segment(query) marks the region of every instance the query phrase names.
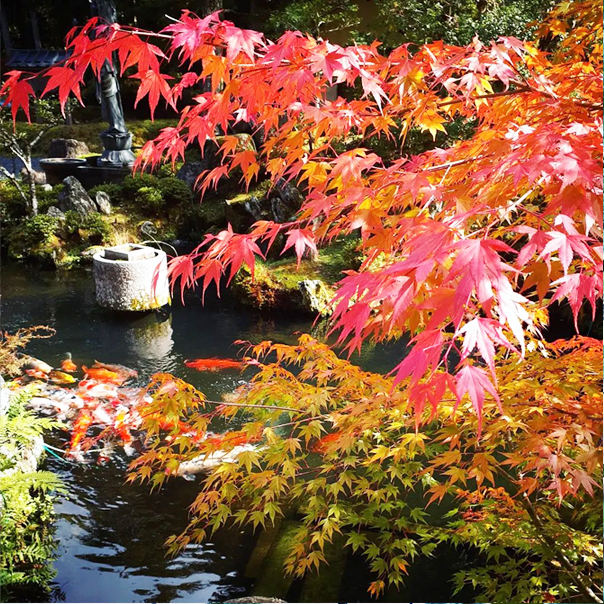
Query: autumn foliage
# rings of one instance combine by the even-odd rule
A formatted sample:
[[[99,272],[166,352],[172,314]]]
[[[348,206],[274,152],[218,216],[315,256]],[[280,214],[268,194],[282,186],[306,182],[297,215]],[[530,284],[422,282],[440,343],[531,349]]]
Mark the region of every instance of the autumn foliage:
[[[152,113],[161,98],[176,109],[183,91],[208,79],[212,90],[193,96],[193,103],[181,109],[179,123],[145,145],[137,161],[140,168],[182,158],[187,145],[205,143],[240,120],[248,123],[265,137],[260,151],[237,148],[237,137],[227,134],[222,143],[223,164],[202,176],[202,192],[236,170],[247,185],[264,169],[273,181],[283,177],[307,188],[306,199],[295,221],[284,224],[258,221],[248,233],[223,232],[208,236],[195,253],[172,262],[171,273],[185,287],[198,280],[219,287],[224,274],[230,280],[244,262],[253,273],[255,259],[282,233],[299,258],[343,233],[361,232],[364,264],[340,282],[334,303],[333,327],[348,350],[358,349],[369,337],[379,341],[407,332],[414,334],[412,352],[395,368],[396,382],[410,378],[412,404],[421,407],[443,389],[436,372],[444,363],[443,351],[456,351],[462,360],[445,382],[459,400],[468,394],[479,416],[486,396],[498,398],[494,372],[494,350],[502,347],[524,356],[526,332],[535,333],[544,321],[542,310],[554,301],[568,301],[576,319],[584,303],[593,310],[602,293],[602,137],[602,88],[601,7],[593,1],[559,5],[541,31],[563,39],[554,52],[544,52],[535,44],[505,37],[486,46],[477,40],[466,49],[433,42],[414,52],[404,45],[383,56],[378,45],[344,48],[291,31],[273,44],[256,32],[241,29],[213,14],[201,20],[188,11],[157,35],[93,21],[69,33],[67,44],[73,55],[63,64],[49,69],[45,92],[57,89],[61,103],[78,93],[88,69],[98,75],[101,66],[116,53],[122,70],[140,81],[137,102],[147,97]],[[389,137],[403,143],[413,127],[436,134],[455,120],[474,120],[476,125],[472,138],[413,157],[403,156],[387,165],[361,145],[338,153],[334,144],[345,137]],[[2,89],[15,114],[20,107],[28,114],[31,75],[11,71]],[[174,82],[161,71],[172,57],[185,73]],[[343,94],[334,101],[325,100],[326,89],[336,83]],[[166,44],[166,52],[150,42],[153,37]]]
[[[415,548],[400,545],[400,534],[412,530],[402,492],[423,481],[434,502],[453,493],[461,502],[469,540],[486,545],[484,524],[497,500],[527,532],[526,539],[570,576],[558,545],[575,537],[548,534],[538,509],[542,502],[550,521],[557,500],[592,497],[600,488],[601,396],[582,373],[601,351],[601,343],[581,339],[565,351],[562,344],[546,347],[539,338],[551,303],[569,304],[576,324],[580,313],[593,316],[602,293],[602,8],[597,1],[558,4],[540,28],[540,42],[525,42],[510,37],[460,48],[437,42],[416,48],[405,45],[383,54],[378,44],[345,48],[292,31],[273,43],[257,32],[243,30],[213,14],[201,19],[188,11],[158,34],[92,21],[68,35],[69,60],[49,70],[46,92],[57,89],[61,103],[78,92],[88,70],[97,76],[103,63],[116,53],[122,72],[140,81],[136,102],[146,99],[153,113],[161,99],[179,112],[179,122],[145,145],[136,162],[139,170],[182,159],[189,144],[202,148],[221,131],[222,164],[200,177],[201,193],[231,175],[247,186],[262,173],[297,184],[306,196],[297,217],[288,223],[256,222],[248,232],[209,234],[193,254],[173,259],[169,272],[183,289],[197,282],[220,289],[245,263],[253,274],[255,261],[280,240],[300,258],[342,235],[359,232],[364,260],[358,271],[349,271],[337,286],[331,324],[340,344],[352,353],[369,340],[382,341],[411,334],[411,349],[388,377],[365,374],[315,342],[288,349],[267,345],[253,351],[256,358],[270,352],[304,368],[298,378],[277,363],[264,366],[243,399],[248,406],[267,400],[291,401],[288,437],[265,427],[263,452],[248,453],[210,476],[194,507],[197,519],[180,544],[232,519],[259,524],[278,515],[285,496],[309,499],[304,533],[289,566],[297,574],[321,562],[322,543],[336,531],[350,530],[349,545],[365,552],[379,578],[371,590],[378,594],[388,582],[398,583]],[[589,550],[565,594],[545,568],[543,582],[516,597],[545,598],[576,593],[601,602],[587,578],[596,546],[589,538],[581,545]],[[459,122],[472,126],[469,138],[410,157],[404,149],[411,132],[424,131],[435,139]],[[32,74],[11,72],[0,93],[28,115]],[[249,124],[264,141],[257,151],[241,148],[228,128],[239,121]],[[383,137],[395,141],[402,153],[389,163],[368,149],[368,141]],[[255,427],[277,422],[278,412],[256,410]],[[366,525],[381,532],[379,548],[358,536]],[[513,493],[497,491],[497,476],[513,482]],[[165,74],[168,63],[177,63],[182,74],[174,80]],[[420,424],[437,422],[436,436],[419,431]],[[252,508],[234,510],[236,500],[252,497]],[[327,101],[328,87],[338,84],[338,98]],[[193,92],[192,102],[181,108],[183,91]],[[292,398],[292,388],[299,388],[305,407]],[[383,518],[394,523],[391,530],[379,524]],[[414,532],[422,515],[414,511]],[[314,480],[297,480],[309,471]],[[310,455],[322,457],[313,467]]]

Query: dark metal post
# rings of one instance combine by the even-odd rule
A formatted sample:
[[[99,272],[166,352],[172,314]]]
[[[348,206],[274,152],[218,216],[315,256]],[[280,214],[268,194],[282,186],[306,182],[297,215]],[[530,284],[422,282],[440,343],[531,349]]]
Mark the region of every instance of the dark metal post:
[[[101,70],[100,78],[97,84],[97,97],[100,103],[103,117],[109,124],[109,128],[100,134],[104,149],[99,161],[100,165],[118,166],[133,165],[135,158],[131,150],[132,144],[132,135],[126,127],[122,105],[116,66],[118,57],[114,56],[112,61],[106,61]],[[90,0],[93,17],[97,16],[107,23],[114,23],[117,19],[116,9],[113,0]]]

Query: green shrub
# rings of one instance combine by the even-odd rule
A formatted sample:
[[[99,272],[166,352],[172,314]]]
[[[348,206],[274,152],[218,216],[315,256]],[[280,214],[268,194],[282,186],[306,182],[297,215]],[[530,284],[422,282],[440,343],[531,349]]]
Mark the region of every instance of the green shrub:
[[[174,177],[164,178],[159,180],[158,186],[163,196],[165,203],[168,207],[173,207],[180,204],[190,205],[193,200],[193,195],[187,184],[180,180]]]
[[[27,216],[27,208],[26,203],[15,186],[7,180],[2,180],[0,183],[0,219],[5,226],[9,222],[13,222]]]
[[[59,221],[57,217],[45,215],[38,215],[24,221],[21,228],[25,242],[29,245],[34,245],[42,241],[47,241],[55,235],[58,227]]]
[[[61,248],[57,233],[59,226],[59,219],[45,214],[26,219],[12,228],[8,234],[8,252],[10,257],[20,260],[27,259],[35,260],[43,265],[55,266],[57,257],[60,253]]]
[[[97,192],[105,192],[109,196],[110,200],[113,205],[120,205],[124,200],[126,196],[124,189],[122,185],[117,183],[103,183],[105,184],[98,185],[90,189],[88,193],[93,200]]]
[[[164,199],[161,191],[157,188],[149,186],[145,186],[138,189],[134,196],[134,200],[138,207],[143,211],[151,213],[154,215],[160,214],[164,205]]]
[[[76,211],[69,211],[65,213],[65,219],[62,228],[62,233],[65,238],[74,240],[80,243],[92,245],[98,245],[108,242],[112,232],[110,227],[104,220],[100,213],[93,213],[83,219]]]
[[[64,186],[62,183],[54,186],[51,190],[45,190],[40,186],[35,187],[37,191],[38,207],[39,213],[44,214],[50,206],[57,206],[59,193],[63,190]]]
[[[182,166],[184,162],[178,160],[173,167],[171,163],[164,163],[157,169],[156,174],[160,179],[174,177],[175,175]]]
[[[122,186],[122,190],[125,198],[133,201],[138,190],[144,187],[157,188],[159,180],[155,175],[143,173],[132,176],[127,176],[124,180]]]
[[[22,465],[26,452],[33,450],[41,444],[40,437],[47,431],[60,426],[59,422],[46,418],[39,418],[25,408],[25,403],[34,391],[13,396],[6,414],[0,416],[0,487],[2,506],[0,517],[0,584],[3,590],[2,601],[26,601],[18,599],[19,589],[31,584],[46,589],[56,573],[51,565],[56,552],[53,523],[54,515],[52,492],[66,492],[59,478],[51,472],[27,468]]]

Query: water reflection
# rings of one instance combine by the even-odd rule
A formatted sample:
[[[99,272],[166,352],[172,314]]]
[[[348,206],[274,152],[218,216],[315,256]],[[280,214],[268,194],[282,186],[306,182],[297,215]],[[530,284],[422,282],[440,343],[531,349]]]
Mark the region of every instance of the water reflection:
[[[140,318],[130,321],[124,335],[127,346],[132,356],[137,359],[144,366],[151,365],[154,371],[173,372],[177,370],[178,356],[171,353],[174,347],[172,320],[172,314],[164,311],[147,314]]]
[[[187,524],[188,508],[195,496],[197,484],[178,479],[169,482],[159,493],[149,494],[147,486],[124,484],[128,459],[123,456],[107,467],[71,465],[49,457],[49,467],[60,473],[68,486],[70,496],[57,505],[59,554],[56,566],[58,572],[53,601],[84,602],[197,602],[218,601],[250,594],[250,581],[243,577],[244,568],[255,541],[253,536],[238,529],[218,533],[211,543],[190,547],[173,560],[166,559],[163,544],[168,536],[179,533]],[[283,343],[296,343],[298,332],[315,332],[316,338],[326,337],[324,324],[313,325],[310,320],[293,316],[267,317],[246,311],[235,310],[223,300],[215,299],[202,308],[198,296],[190,295],[185,306],[175,303],[168,313],[158,312],[143,316],[113,313],[96,306],[91,272],[74,271],[61,275],[54,273],[29,273],[21,267],[2,271],[1,328],[10,331],[37,324],[47,324],[56,329],[56,336],[48,340],[34,340],[28,349],[30,353],[57,367],[68,350],[76,363],[90,365],[96,360],[127,365],[139,372],[138,383],[143,386],[154,372],[170,372],[190,382],[214,400],[250,378],[251,370],[201,373],[184,366],[184,360],[209,357],[236,358],[241,351],[234,340],[248,340],[255,343],[268,339]],[[373,370],[390,371],[405,353],[405,343],[401,341],[374,349],[367,348],[361,357],[352,359]],[[357,593],[364,597],[364,587]]]
[[[58,470],[69,485],[70,499],[62,501],[56,509],[61,520],[57,536],[60,544],[60,556],[56,564],[60,588],[68,594],[68,600],[80,602],[143,601],[183,601],[198,602],[216,598],[220,594],[228,595],[242,593],[249,588],[249,582],[241,578],[243,561],[247,559],[253,540],[248,532],[234,531],[216,535],[212,543],[190,546],[174,559],[166,558],[163,544],[169,535],[180,532],[187,522],[187,509],[196,494],[196,485],[180,480],[173,481],[159,493],[149,494],[147,488],[124,483],[124,472],[127,459],[121,458],[111,467],[75,466],[66,471],[57,461],[53,469]]]

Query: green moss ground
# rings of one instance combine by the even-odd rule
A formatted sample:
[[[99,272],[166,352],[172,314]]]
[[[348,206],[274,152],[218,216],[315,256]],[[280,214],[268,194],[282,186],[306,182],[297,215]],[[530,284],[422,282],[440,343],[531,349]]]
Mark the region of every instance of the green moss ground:
[[[300,281],[307,279],[320,280],[330,287],[342,278],[344,270],[358,268],[360,260],[356,251],[357,240],[353,238],[343,238],[321,249],[316,259],[303,259],[297,268],[296,258],[288,257],[266,262],[258,261],[253,281],[247,268],[241,269],[234,281],[234,287],[241,302],[252,307],[264,309],[305,310],[299,288]]]
[[[103,151],[99,134],[107,129],[107,123],[98,121],[93,123],[66,125],[59,125],[46,132],[33,150],[34,155],[43,156],[47,154],[50,141],[56,138],[71,138],[85,142],[92,154]],[[127,126],[133,135],[133,143],[134,147],[140,147],[148,140],[157,136],[162,128],[176,125],[177,120],[137,120],[127,122]],[[40,124],[32,124],[18,123],[17,128],[24,131],[28,131],[33,134],[40,131],[44,126]]]

